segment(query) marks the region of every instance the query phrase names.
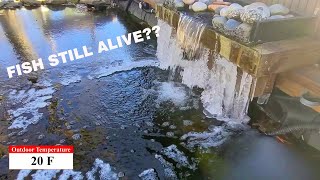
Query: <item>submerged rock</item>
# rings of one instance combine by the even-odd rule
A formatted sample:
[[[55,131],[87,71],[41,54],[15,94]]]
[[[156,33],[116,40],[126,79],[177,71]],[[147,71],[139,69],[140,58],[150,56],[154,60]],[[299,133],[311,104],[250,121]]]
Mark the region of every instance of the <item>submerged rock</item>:
[[[207,9],[207,5],[205,3],[201,2],[197,2],[192,5],[192,10],[196,12],[206,11],[205,10]]]
[[[275,4],[273,6],[272,4],[269,8],[272,16],[273,15],[287,15],[290,11],[288,8],[281,4]]]

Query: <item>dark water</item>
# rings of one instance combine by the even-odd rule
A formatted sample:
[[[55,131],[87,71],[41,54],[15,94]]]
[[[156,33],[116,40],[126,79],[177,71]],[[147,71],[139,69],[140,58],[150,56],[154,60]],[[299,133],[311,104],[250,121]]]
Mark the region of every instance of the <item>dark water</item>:
[[[71,144],[75,146],[74,171],[82,174],[72,178],[89,177],[86,173],[92,170],[95,161],[99,159],[112,166],[112,172],[118,174],[123,179],[139,179],[138,175],[147,169],[154,168],[160,179],[231,179],[319,179],[319,167],[320,154],[312,149],[280,143],[273,138],[262,135],[247,126],[241,130],[232,130],[224,128],[214,131],[210,134],[203,134],[202,139],[197,139],[194,147],[187,146],[190,139],[182,140],[180,137],[189,132],[211,132],[209,127],[222,127],[220,122],[206,119],[202,113],[200,100],[198,94],[179,83],[168,81],[169,72],[157,68],[156,42],[154,38],[144,42],[127,46],[100,54],[51,67],[45,59],[51,54],[75,48],[80,48],[85,45],[92,51],[96,50],[98,42],[141,29],[137,23],[115,11],[95,13],[72,8],[52,9],[44,6],[33,10],[0,11],[0,94],[4,100],[0,100],[0,156],[0,179],[14,179],[25,172],[26,178],[42,179],[61,178],[66,173],[61,171],[52,173],[45,171],[8,171],[7,145],[28,144]],[[40,58],[44,58],[45,70],[8,79],[6,67]],[[110,179],[98,170],[94,175],[103,179]],[[201,148],[204,142],[211,148]],[[31,79],[36,79],[37,83],[31,83]],[[39,173],[47,173],[40,177]]]

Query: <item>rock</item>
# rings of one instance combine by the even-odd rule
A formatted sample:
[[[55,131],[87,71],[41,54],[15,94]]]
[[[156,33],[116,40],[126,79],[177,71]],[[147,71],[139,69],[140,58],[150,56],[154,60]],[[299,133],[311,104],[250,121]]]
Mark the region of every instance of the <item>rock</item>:
[[[225,7],[220,10],[220,15],[224,17],[225,17],[229,14],[227,14],[228,12],[228,8],[230,7]]]
[[[224,33],[231,36],[235,36],[235,29],[242,23],[233,19],[229,19],[224,25]]]
[[[4,5],[1,7],[4,9],[12,9],[21,8],[22,7],[22,3],[20,2],[15,2],[11,1],[9,2],[4,2]]]
[[[126,175],[122,172],[119,172],[118,175],[119,178],[121,178],[125,176]]]
[[[37,83],[38,79],[38,76],[35,74],[30,74],[27,78],[28,80],[34,84]]]
[[[240,15],[243,14],[244,10],[243,8],[240,8],[236,9],[229,11],[228,15],[227,13],[227,18],[232,19],[240,19]]]
[[[166,127],[170,125],[170,123],[169,122],[165,122],[160,126],[165,127]]]
[[[243,7],[239,4],[237,3],[233,3],[229,6],[230,10],[238,9],[242,9]]]
[[[67,2],[67,0],[45,0],[46,5],[47,4],[54,5],[60,5],[68,3]]]
[[[222,30],[224,26],[224,25],[227,21],[227,18],[222,16],[218,17],[213,18],[212,23],[214,28],[220,30]]]
[[[273,15],[287,15],[290,11],[288,8],[281,4],[275,4],[273,6],[272,4],[269,8],[272,16]]]
[[[72,137],[73,140],[79,140],[81,138],[81,134],[74,134]]]
[[[0,101],[2,101],[4,99],[3,96],[0,95]]]
[[[210,4],[209,6],[208,4],[208,10],[213,11],[217,14],[220,14],[220,10],[225,7],[229,7],[225,5]],[[219,12],[216,11],[219,9]]]
[[[184,3],[188,5],[192,5],[195,1],[196,0],[183,0]]]
[[[247,6],[246,5],[245,11],[254,10],[252,9],[257,9],[261,15],[262,19],[266,19],[271,16],[270,10],[268,6],[266,4],[259,2],[255,2],[257,3],[253,3]]]
[[[267,19],[282,19],[286,17],[282,15],[272,15],[274,16],[271,16]]]
[[[42,139],[46,136],[44,134],[40,134],[37,139],[41,140]]]
[[[235,34],[237,37],[239,39],[244,42],[249,42],[249,40],[252,28],[252,25],[245,23],[243,23],[239,25],[235,30]]]
[[[223,16],[227,17],[229,14],[230,13],[233,11],[240,9],[242,9],[244,8],[240,5],[236,3],[232,3],[231,5],[222,9],[221,8],[220,15]]]
[[[224,7],[228,7],[226,6],[219,6],[221,7],[217,7],[215,10],[215,14],[219,15],[220,17],[220,12]]]
[[[224,29],[228,31],[232,31],[236,29],[236,28],[242,23],[233,19],[229,19],[224,25]]]
[[[22,0],[21,3],[22,1],[23,5],[29,7],[27,6],[32,6],[37,7],[41,5],[41,2],[36,0]]]
[[[263,19],[262,15],[261,10],[257,9],[252,9],[248,10],[245,10],[243,14],[240,15],[241,22],[242,21],[246,23],[252,24],[259,21],[263,20]]]
[[[175,0],[175,7],[178,8],[184,8],[185,4],[184,5],[183,1],[179,0]]]
[[[212,2],[212,0],[200,0],[197,2],[201,2],[207,4],[205,5],[210,5]]]
[[[192,9],[194,12],[198,12],[205,11],[207,9],[207,5],[205,3],[199,2],[197,2],[192,5]]]
[[[285,18],[289,18],[296,17],[294,15],[290,14],[284,16]]]

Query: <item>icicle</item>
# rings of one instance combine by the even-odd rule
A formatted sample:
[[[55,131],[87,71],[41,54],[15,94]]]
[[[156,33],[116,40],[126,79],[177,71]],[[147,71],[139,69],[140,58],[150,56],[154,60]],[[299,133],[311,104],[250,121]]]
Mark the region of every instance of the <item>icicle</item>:
[[[160,62],[160,67],[163,69],[169,69],[174,72],[177,67],[181,67],[182,71],[179,71],[182,78],[182,82],[189,87],[199,87],[203,89],[201,96],[201,100],[203,104],[207,116],[214,117],[220,120],[239,122],[246,122],[249,120],[246,114],[250,100],[251,85],[253,80],[252,76],[246,73],[238,74],[236,65],[219,55],[214,53],[213,57],[209,55],[209,50],[200,45],[200,39],[199,35],[202,27],[198,27],[199,31],[194,34],[186,35],[190,32],[184,33],[181,29],[175,34],[171,26],[159,19],[158,24],[161,28],[158,40],[157,56]],[[189,48],[200,48],[199,55],[192,61],[186,60],[183,55],[185,50]],[[187,29],[191,23],[189,18],[184,18],[179,24]],[[208,65],[208,61],[213,61],[213,66],[209,68]],[[195,51],[189,53],[192,55]]]

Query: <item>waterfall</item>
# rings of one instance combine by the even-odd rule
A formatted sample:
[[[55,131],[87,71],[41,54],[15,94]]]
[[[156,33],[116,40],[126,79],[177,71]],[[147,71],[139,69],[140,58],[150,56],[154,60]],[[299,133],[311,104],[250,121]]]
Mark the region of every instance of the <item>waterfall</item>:
[[[188,16],[182,15],[181,15],[178,23],[177,34],[177,38],[179,42],[181,47],[186,53],[186,58],[190,59],[191,60],[196,58],[200,56],[202,48],[200,42],[201,36],[204,30],[205,26],[206,25],[198,21],[196,21],[192,18]]]
[[[214,54],[208,49],[201,46],[200,41],[204,26],[200,24],[194,29],[189,27],[196,25],[188,18],[182,16],[179,22],[179,26],[176,33],[169,24],[161,20],[158,20],[158,24],[161,28],[158,39],[157,56],[160,62],[160,68],[165,69],[170,69],[173,73],[177,67],[181,68],[182,70],[178,72],[182,78],[182,82],[190,88],[197,87],[202,88],[201,100],[203,104],[205,114],[210,117],[214,117],[220,120],[228,121],[243,122],[248,122],[247,110],[250,100],[250,94],[253,80],[252,76],[244,72],[242,73],[238,73],[237,66],[218,54]],[[192,60],[187,58],[194,57]],[[187,57],[185,55],[187,50]],[[195,56],[197,52],[199,55]]]

